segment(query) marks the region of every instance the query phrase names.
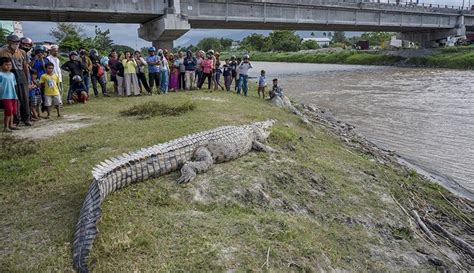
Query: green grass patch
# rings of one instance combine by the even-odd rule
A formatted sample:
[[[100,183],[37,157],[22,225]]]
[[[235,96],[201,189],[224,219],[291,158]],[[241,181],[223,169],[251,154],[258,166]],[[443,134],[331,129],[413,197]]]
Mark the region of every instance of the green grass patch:
[[[178,105],[169,105],[162,102],[156,101],[152,101],[137,105],[136,105],[126,110],[121,111],[120,114],[124,116],[137,116],[141,118],[150,118],[158,115],[165,116],[177,116],[182,114],[193,110],[196,108],[196,104],[191,101],[186,101]]]
[[[2,272],[72,272],[71,243],[76,222],[92,177],[91,172],[94,165],[108,158],[198,132],[224,125],[238,125],[269,119],[277,120],[267,144],[280,151],[274,154],[252,152],[236,160],[217,165],[185,186],[176,185],[179,171],[133,185],[109,195],[102,205],[102,217],[98,225],[99,233],[88,262],[96,272],[135,271],[151,272],[280,271],[433,271],[429,263],[413,264],[414,259],[423,259],[415,249],[426,246],[423,240],[411,235],[407,218],[391,199],[391,195],[408,208],[413,193],[426,202],[430,210],[441,211],[449,221],[458,219],[450,204],[440,195],[440,191],[454,204],[457,200],[444,189],[407,172],[376,163],[369,156],[347,149],[339,139],[322,127],[301,126],[297,116],[258,98],[255,86],[251,86],[248,98],[233,93],[197,91],[173,93],[158,96],[91,98],[90,103],[64,106],[64,116],[80,114],[90,118],[91,126],[63,133],[47,139],[27,143],[3,137],[0,166],[0,267]],[[119,113],[131,108],[136,105],[138,116],[147,115],[163,104],[165,108],[182,107],[178,115],[163,115],[161,111],[146,119],[125,118]],[[269,266],[263,266],[268,252]],[[472,214],[466,214],[468,218],[472,222]]]

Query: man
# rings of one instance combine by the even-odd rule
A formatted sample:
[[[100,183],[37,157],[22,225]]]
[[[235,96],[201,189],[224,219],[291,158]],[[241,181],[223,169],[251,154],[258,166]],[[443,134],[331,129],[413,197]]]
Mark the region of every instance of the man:
[[[27,58],[28,61],[31,61],[32,57],[31,56],[32,50],[31,50],[33,46],[33,42],[31,38],[27,37],[22,37],[20,41],[20,45],[19,48],[24,51],[25,51]]]
[[[92,64],[91,75],[90,73],[94,93],[95,97],[98,97],[98,93],[97,84],[98,82],[101,87],[102,93],[104,97],[108,97],[109,95],[107,93],[106,87],[106,83],[103,76],[104,76],[105,72],[105,68],[101,65],[100,60],[101,59],[97,50],[95,49],[91,49],[90,51],[90,55],[89,57]]]
[[[25,52],[19,48],[20,38],[16,35],[9,35],[7,38],[7,46],[1,49],[0,50],[0,57],[6,57],[11,58],[13,67],[12,71],[15,76],[16,82],[16,90],[20,105],[19,109],[20,115],[19,119],[27,126],[32,126],[31,120],[29,104],[28,89],[28,75],[29,77],[28,68],[28,62],[27,57]],[[18,114],[17,117],[18,120]]]
[[[85,48],[80,48],[79,51],[80,56],[80,60],[82,63],[87,69],[87,71],[84,71],[83,76],[82,78],[88,92],[90,85],[90,74],[92,71],[92,67],[93,69],[92,63],[90,59],[87,55]]]
[[[78,75],[81,76],[83,75],[84,71],[87,71],[87,69],[84,65],[79,59],[76,52],[74,51],[73,51],[69,53],[69,58],[70,60],[62,65],[61,68],[62,69],[70,73],[69,88],[67,97],[68,103],[69,104],[73,103],[72,102],[72,95],[73,95],[71,87],[74,81],[73,80],[74,76]],[[86,89],[86,90],[88,94],[88,90]]]
[[[155,47],[151,47],[148,49],[149,55],[146,59],[147,65],[148,63],[149,87],[151,92],[153,92],[153,88],[154,84],[156,84],[157,92],[160,93],[159,91],[160,83],[160,69],[159,65],[160,61],[159,57],[155,55],[156,53],[156,49]]]
[[[50,55],[46,57],[49,61],[49,62],[53,63],[54,67],[54,74],[56,74],[58,76],[59,80],[59,89],[61,96],[63,93],[63,84],[61,66],[60,61],[58,57],[58,52],[59,48],[58,45],[52,45],[50,51]]]

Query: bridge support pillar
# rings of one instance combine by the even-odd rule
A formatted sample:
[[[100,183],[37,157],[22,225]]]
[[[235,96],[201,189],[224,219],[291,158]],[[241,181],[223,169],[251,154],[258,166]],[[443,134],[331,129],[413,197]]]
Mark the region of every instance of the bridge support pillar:
[[[154,46],[160,48],[165,49],[172,49],[174,41],[190,30],[190,25],[185,17],[179,14],[170,13],[163,16],[159,18],[141,25],[139,29],[138,28],[139,37],[145,40],[152,42]]]
[[[399,39],[419,43],[420,46],[425,48],[432,47],[435,42],[442,39],[446,39],[449,37],[457,37],[466,35],[466,28],[464,22],[464,16],[460,16],[458,19],[458,23],[456,28],[452,29],[443,30],[439,30],[411,32],[403,32],[399,34]]]

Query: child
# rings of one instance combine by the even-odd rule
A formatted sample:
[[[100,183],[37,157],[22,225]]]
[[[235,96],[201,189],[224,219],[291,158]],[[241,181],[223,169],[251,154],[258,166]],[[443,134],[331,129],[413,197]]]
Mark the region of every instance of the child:
[[[225,63],[223,66],[224,86],[225,84],[226,91],[230,91],[230,89],[232,81],[232,75],[233,69],[230,64],[230,60],[229,59],[225,59]]]
[[[265,89],[267,84],[266,83],[265,71],[263,70],[261,70],[261,76],[259,77],[258,86],[258,94],[260,99],[260,91],[262,94],[262,99],[265,99]]]
[[[13,132],[11,131],[20,129],[13,125],[13,117],[17,112],[17,102],[18,98],[15,87],[16,85],[15,75],[11,72],[12,66],[12,60],[7,57],[0,57],[0,100],[2,100],[4,107],[4,128],[3,132]]]
[[[54,64],[48,63],[46,66],[46,74],[43,74],[40,79],[41,88],[44,95],[44,105],[46,108],[47,114],[46,119],[48,119],[50,115],[50,109],[53,103],[57,112],[57,117],[61,117],[60,113],[59,108],[61,101],[59,90],[59,77],[54,72]]]
[[[276,79],[273,79],[273,84],[272,89],[269,94],[270,96],[269,100],[270,99],[272,99],[277,96],[279,97],[283,97],[283,90],[278,84],[278,79],[274,78]]]
[[[73,82],[71,88],[73,93],[72,98],[75,102],[81,102],[85,104],[87,101],[89,97],[86,91],[86,88],[82,80],[81,76],[77,75],[73,77]]]
[[[29,97],[30,107],[32,114],[32,120],[38,120],[40,117],[40,106],[42,103],[40,85],[38,81],[38,76],[36,71],[32,70],[31,73],[31,84],[29,90]]]

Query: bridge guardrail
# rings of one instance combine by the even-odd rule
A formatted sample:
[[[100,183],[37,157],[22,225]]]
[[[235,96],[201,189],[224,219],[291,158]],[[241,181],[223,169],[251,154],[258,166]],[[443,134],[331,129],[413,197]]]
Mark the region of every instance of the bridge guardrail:
[[[462,12],[465,14],[468,13],[473,13],[469,7],[465,7],[452,5],[418,3],[413,0],[378,0],[374,1],[364,0],[295,0],[291,1],[275,0],[205,0],[205,2],[226,2],[230,3],[235,2],[258,3],[277,4],[306,5],[325,6],[360,8],[364,7],[369,8],[379,8],[384,10],[397,11],[407,11],[432,12],[443,13],[458,14]]]

